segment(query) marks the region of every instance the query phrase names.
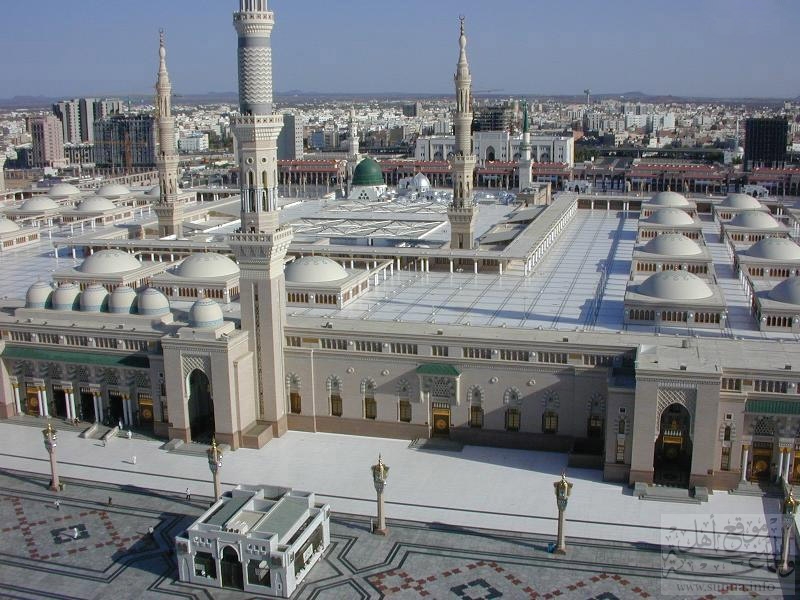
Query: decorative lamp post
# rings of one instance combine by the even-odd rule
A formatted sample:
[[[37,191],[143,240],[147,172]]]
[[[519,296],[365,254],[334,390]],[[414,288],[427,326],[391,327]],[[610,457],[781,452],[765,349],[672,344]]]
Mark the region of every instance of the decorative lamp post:
[[[218,501],[221,495],[221,486],[219,476],[219,471],[222,466],[222,461],[223,453],[216,443],[215,439],[212,439],[211,447],[207,450],[208,462],[213,478],[214,494],[214,500]]]
[[[566,479],[565,473],[562,473],[561,479],[553,483],[554,487],[558,512],[558,526],[556,547],[554,551],[555,554],[566,554],[566,548],[564,530],[565,512],[573,484]]]
[[[47,428],[43,429],[42,432],[44,440],[44,444],[49,454],[51,471],[51,480],[49,488],[53,491],[60,491],[60,484],[57,472],[55,449],[57,445],[57,433],[49,421]]]
[[[795,517],[800,502],[794,496],[791,487],[788,495],[785,499],[783,505],[783,532],[781,560],[779,570],[782,573],[788,573],[790,569],[789,564],[789,553],[791,537],[791,532],[795,521]]]
[[[378,463],[371,467],[374,486],[377,493],[377,518],[378,520],[377,527],[373,528],[373,534],[387,536],[387,530],[384,509],[384,490],[388,474],[389,467],[383,463],[380,454]]]

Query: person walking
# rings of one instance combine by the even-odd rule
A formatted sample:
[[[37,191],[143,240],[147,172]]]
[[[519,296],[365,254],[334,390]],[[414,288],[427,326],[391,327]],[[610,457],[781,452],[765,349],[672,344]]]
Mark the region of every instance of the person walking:
[[[55,500],[54,505],[57,511],[60,511],[60,502],[57,498],[57,500]]]
[[[185,493],[185,498],[187,501],[191,501],[191,493],[189,487],[187,487]]]
[[[112,506],[112,497],[109,496],[108,499],[107,505],[110,506]]]
[[[134,456],[132,456],[132,461],[131,461],[133,465],[136,465],[137,461],[137,458],[134,454]]]

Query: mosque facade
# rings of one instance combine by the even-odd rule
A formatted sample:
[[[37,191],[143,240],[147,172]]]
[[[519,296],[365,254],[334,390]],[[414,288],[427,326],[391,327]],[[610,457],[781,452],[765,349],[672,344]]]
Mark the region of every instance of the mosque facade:
[[[232,448],[260,447],[290,429],[411,439],[439,436],[460,442],[569,452],[571,465],[600,468],[608,480],[731,489],[741,481],[777,477],[800,482],[800,353],[792,337],[739,339],[724,332],[728,310],[712,275],[695,204],[676,192],[657,196],[634,207],[621,199],[618,210],[640,211],[635,257],[622,309],[625,322],[645,325],[628,331],[546,330],[336,318],[336,313],[382,285],[396,270],[490,272],[509,279],[529,277],[584,201],[576,194],[564,194],[520,224],[509,244],[489,251],[476,247],[472,175],[475,163],[470,140],[471,84],[463,21],[459,37],[453,202],[446,210],[453,237],[439,249],[341,247],[301,244],[279,214],[276,141],[283,120],[273,112],[270,36],[275,19],[265,0],[241,0],[233,21],[238,35],[240,113],[234,120],[240,165],[241,229],[218,248],[181,254],[173,261],[157,261],[117,249],[94,250],[78,267],[61,270],[28,288],[24,301],[4,299],[0,311],[0,418],[24,414],[108,426],[137,427],[173,440],[204,442],[213,437]],[[800,326],[799,248],[759,205],[741,218],[742,198],[721,202],[720,233],[751,293],[753,315],[763,331],[794,333]],[[380,191],[379,173],[367,157],[353,171],[353,189]],[[170,153],[161,158],[160,205],[170,205]],[[746,244],[734,220],[757,227],[757,245]],[[707,334],[661,335],[658,328],[677,324]],[[296,307],[324,308],[331,317],[294,315]],[[122,205],[120,198],[92,209],[102,216]],[[55,207],[42,203],[26,208],[46,217]],[[233,301],[242,307],[237,319],[225,313]],[[164,95],[166,66],[157,90]]]

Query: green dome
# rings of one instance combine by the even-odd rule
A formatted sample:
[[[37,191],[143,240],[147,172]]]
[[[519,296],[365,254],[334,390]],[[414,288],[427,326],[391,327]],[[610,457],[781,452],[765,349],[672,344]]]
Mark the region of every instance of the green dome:
[[[379,186],[385,184],[381,167],[378,162],[371,158],[365,158],[357,165],[353,173],[353,178],[351,184],[354,186]]]

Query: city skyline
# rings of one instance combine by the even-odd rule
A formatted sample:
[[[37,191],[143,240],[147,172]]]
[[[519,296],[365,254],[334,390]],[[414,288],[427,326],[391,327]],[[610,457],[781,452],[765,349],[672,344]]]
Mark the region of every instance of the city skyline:
[[[797,74],[791,69],[792,25],[800,14],[800,6],[778,0],[760,3],[757,8],[745,1],[692,3],[686,0],[638,4],[635,11],[619,0],[598,5],[584,0],[559,5],[505,1],[503,11],[475,1],[446,0],[431,6],[418,0],[396,5],[376,5],[359,0],[342,5],[312,0],[300,4],[282,0],[269,1],[278,21],[273,34],[275,90],[282,94],[294,90],[335,94],[450,93],[453,55],[458,51],[453,39],[459,13],[466,15],[476,95],[490,89],[501,94],[576,95],[589,86],[597,95],[638,91],[657,96],[795,98],[800,92]],[[235,91],[235,49],[230,40],[230,10],[236,6],[233,0],[200,7],[185,0],[165,4],[149,0],[116,6],[113,12],[96,0],[83,1],[81,14],[65,12],[52,0],[43,0],[35,14],[16,4],[4,8],[4,17],[15,26],[0,41],[0,53],[16,57],[15,68],[6,70],[0,78],[3,96],[73,96],[146,94],[152,89],[159,27],[166,29],[176,96]],[[747,32],[754,19],[770,24],[770,34],[754,37]],[[59,19],[43,19],[41,15],[57,11]]]

